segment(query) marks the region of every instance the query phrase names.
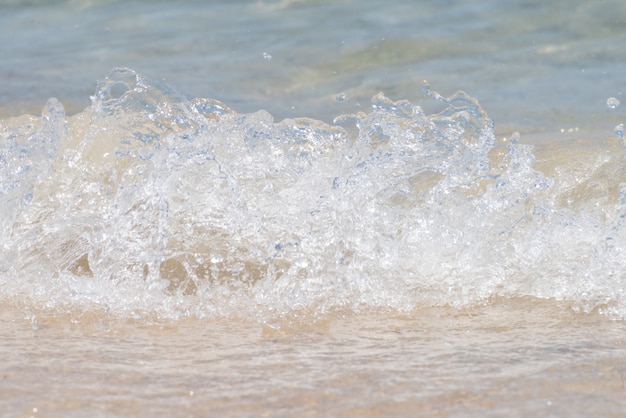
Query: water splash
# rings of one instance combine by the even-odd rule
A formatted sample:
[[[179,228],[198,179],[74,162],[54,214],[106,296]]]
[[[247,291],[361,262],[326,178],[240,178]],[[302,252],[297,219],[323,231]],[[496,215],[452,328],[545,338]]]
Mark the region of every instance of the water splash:
[[[533,147],[519,143],[518,137],[496,140],[491,119],[476,100],[461,92],[446,98],[424,86],[426,94],[446,107],[432,116],[407,100],[393,101],[381,94],[374,96],[370,111],[336,117],[336,127],[306,118],[277,122],[265,111],[242,115],[213,99],[188,100],[174,90],[147,79],[129,69],[116,69],[98,86],[90,107],[67,119],[59,102],[51,98],[42,117],[3,121],[1,133],[3,255],[0,270],[4,298],[20,298],[48,306],[98,307],[123,315],[148,312],[166,316],[191,315],[221,315],[266,318],[305,310],[319,316],[330,310],[380,308],[402,310],[441,305],[468,306],[496,297],[540,297],[569,301],[576,309],[600,309],[618,318],[626,314],[622,261],[625,248],[623,151],[600,153],[592,163],[586,162],[574,173],[556,168],[539,172]]]
[[[613,109],[617,108],[620,104],[620,100],[614,97],[609,97],[607,100],[607,106],[609,109]]]

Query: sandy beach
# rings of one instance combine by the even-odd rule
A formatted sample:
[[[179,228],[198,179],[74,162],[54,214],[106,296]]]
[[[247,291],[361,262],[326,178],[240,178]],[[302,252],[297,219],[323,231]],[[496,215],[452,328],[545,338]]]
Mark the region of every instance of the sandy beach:
[[[468,309],[432,308],[399,314],[390,312],[338,313],[318,322],[304,316],[280,323],[278,328],[248,321],[185,319],[175,321],[118,319],[94,312],[82,314],[35,311],[17,307],[3,308],[1,332],[3,365],[0,391],[3,401],[3,416],[74,417],[89,415],[96,417],[161,415],[186,417],[217,416],[498,416],[586,416],[619,417],[625,408],[626,342],[623,323],[592,314],[577,314],[556,302],[527,299],[498,301],[484,307]]]

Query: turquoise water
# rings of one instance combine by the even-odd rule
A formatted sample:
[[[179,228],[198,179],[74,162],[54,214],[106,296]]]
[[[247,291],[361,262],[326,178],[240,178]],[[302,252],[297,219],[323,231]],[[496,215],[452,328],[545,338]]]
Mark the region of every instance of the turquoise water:
[[[0,104],[7,114],[38,113],[48,97],[57,97],[73,114],[89,105],[96,83],[114,67],[127,66],[153,79],[166,81],[187,97],[208,97],[219,99],[241,113],[265,109],[277,118],[305,116],[330,122],[336,115],[354,111],[359,105],[368,106],[370,97],[380,91],[394,99],[423,100],[419,85],[424,79],[447,96],[460,89],[477,98],[499,126],[523,131],[581,128],[612,129],[619,112],[610,112],[605,104],[608,97],[622,98],[623,86],[626,5],[620,1],[448,1],[397,1],[389,3],[373,1],[216,1],[206,2],[76,1],[0,1],[0,77]],[[335,99],[343,93],[346,98],[339,103]]]

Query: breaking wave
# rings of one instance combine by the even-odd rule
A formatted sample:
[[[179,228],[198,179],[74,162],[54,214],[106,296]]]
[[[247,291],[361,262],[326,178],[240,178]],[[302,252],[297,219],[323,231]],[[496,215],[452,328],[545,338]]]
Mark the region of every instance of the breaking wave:
[[[266,110],[242,115],[214,99],[187,99],[169,87],[149,80],[129,69],[116,69],[98,85],[90,107],[69,118],[58,101],[50,98],[40,117],[24,116],[0,121],[0,298],[51,308],[101,309],[121,315],[152,313],[170,318],[182,315],[267,318],[305,311],[318,316],[336,310],[389,309],[403,311],[432,306],[472,306],[497,298],[535,297],[563,301],[576,310],[603,312],[614,319],[626,317],[626,226],[626,180],[623,144],[617,135],[603,145],[577,152],[562,144],[537,157],[536,150],[513,137],[496,139],[491,119],[476,100],[461,92],[445,98],[423,85],[425,93],[445,109],[429,116],[417,105],[376,94],[368,111],[338,116],[333,126],[313,119],[287,119],[276,123]]]

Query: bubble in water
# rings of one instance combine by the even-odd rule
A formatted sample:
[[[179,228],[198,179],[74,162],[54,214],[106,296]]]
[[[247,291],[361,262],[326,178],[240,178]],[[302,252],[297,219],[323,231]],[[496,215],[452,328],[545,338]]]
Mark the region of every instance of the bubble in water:
[[[617,98],[613,97],[609,97],[607,100],[607,107],[611,109],[614,109],[620,105],[620,101]]]
[[[624,125],[625,124],[621,123],[616,126],[615,125],[614,132],[616,136],[623,137],[624,135]]]
[[[263,53],[263,58],[268,61],[271,61],[272,59],[272,55],[268,54],[270,53],[264,52]]]
[[[127,84],[120,82],[112,84],[109,88],[109,95],[110,93],[112,99],[118,99],[122,97],[124,93],[125,93],[129,90],[129,86]]]

